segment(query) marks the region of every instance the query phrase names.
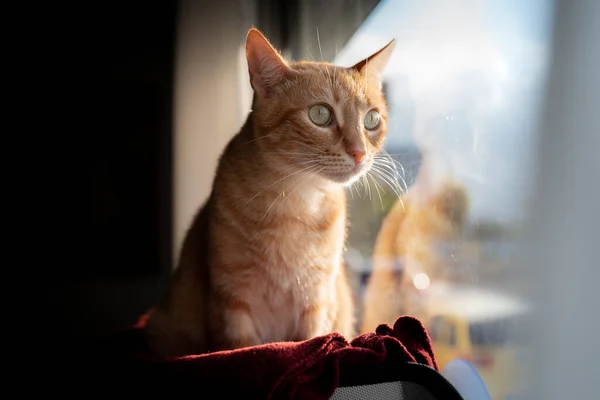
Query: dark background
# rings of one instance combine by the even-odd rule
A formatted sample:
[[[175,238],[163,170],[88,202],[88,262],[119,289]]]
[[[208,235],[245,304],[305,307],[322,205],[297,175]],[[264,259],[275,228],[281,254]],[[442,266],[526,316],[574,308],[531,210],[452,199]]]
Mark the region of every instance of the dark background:
[[[51,253],[54,257],[45,261],[54,265],[46,286],[48,297],[42,300],[47,323],[52,324],[53,337],[69,343],[108,334],[135,323],[137,317],[154,303],[166,284],[171,265],[172,117],[174,54],[176,42],[177,1],[133,2],[112,2],[108,1],[73,9],[70,16],[56,14],[55,24],[57,32],[62,29],[61,56],[65,92],[61,106],[74,110],[69,121],[68,139],[55,151],[55,162],[63,164],[61,178],[60,217],[53,220],[58,229],[50,232]]]

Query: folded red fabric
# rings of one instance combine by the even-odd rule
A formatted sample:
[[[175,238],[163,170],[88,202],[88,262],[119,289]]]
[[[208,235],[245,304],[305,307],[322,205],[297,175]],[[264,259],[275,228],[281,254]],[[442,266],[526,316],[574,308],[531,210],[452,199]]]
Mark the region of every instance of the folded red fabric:
[[[420,363],[438,370],[437,365],[428,334],[419,320],[408,316],[398,318],[392,329],[389,325],[380,325],[375,332],[358,336],[350,342],[337,333],[333,333],[302,342],[273,343],[244,349],[168,359],[159,359],[151,356],[143,344],[140,328],[143,321],[134,328],[112,338],[102,353],[104,360],[111,359],[111,368],[105,370],[103,381],[131,385],[137,380],[139,385],[145,385],[149,382],[167,382],[179,390],[183,387],[219,394],[219,397],[240,396],[247,398],[274,399],[329,399],[340,383],[340,376],[344,376],[346,382],[352,382],[352,376],[360,376],[363,382],[371,375],[376,382],[384,375],[392,375],[396,366],[405,362]]]

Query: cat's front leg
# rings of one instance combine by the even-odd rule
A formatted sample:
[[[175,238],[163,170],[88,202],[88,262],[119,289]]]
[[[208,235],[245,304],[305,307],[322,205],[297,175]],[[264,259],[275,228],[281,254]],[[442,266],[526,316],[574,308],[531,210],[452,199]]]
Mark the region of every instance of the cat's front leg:
[[[304,306],[300,315],[299,324],[296,339],[300,341],[311,339],[315,337],[324,335],[330,333],[332,328],[332,319],[328,308],[325,304],[315,303]]]
[[[262,341],[259,336],[252,318],[252,311],[250,307],[247,303],[241,301],[237,301],[226,306],[224,310],[224,323],[223,338],[221,348],[223,350],[228,350],[260,345]]]

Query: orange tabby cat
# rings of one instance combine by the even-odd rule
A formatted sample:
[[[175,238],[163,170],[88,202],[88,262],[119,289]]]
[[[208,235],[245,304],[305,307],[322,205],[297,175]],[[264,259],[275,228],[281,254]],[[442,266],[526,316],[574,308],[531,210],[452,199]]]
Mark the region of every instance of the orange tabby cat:
[[[412,309],[409,302],[416,290],[412,278],[418,273],[423,272],[434,279],[445,275],[442,271],[447,265],[443,257],[436,253],[438,243],[460,237],[468,207],[467,192],[463,186],[451,180],[445,180],[431,187],[429,182],[424,184],[427,179],[426,171],[422,170],[417,181],[401,202],[397,201],[384,220],[377,237],[373,254],[373,268],[365,289],[361,327],[361,332],[369,332],[375,330],[377,326],[384,323],[391,324],[402,314],[411,313]]]
[[[341,257],[346,235],[346,203],[344,187],[366,173],[383,144],[386,131],[387,110],[382,91],[381,75],[394,47],[394,41],[369,58],[348,69],[324,63],[285,61],[258,30],[252,28],[247,35],[246,50],[250,78],[254,93],[253,108],[240,132],[231,140],[220,159],[211,195],[194,220],[185,238],[178,265],[167,297],[151,314],[145,329],[147,341],[158,355],[174,356],[250,346],[279,341],[299,341],[336,331],[349,338],[354,334],[354,314],[351,294]]]

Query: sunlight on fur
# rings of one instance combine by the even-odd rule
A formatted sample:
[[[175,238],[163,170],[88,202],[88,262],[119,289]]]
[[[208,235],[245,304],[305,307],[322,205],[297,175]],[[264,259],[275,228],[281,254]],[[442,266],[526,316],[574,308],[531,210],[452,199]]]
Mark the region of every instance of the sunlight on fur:
[[[348,68],[312,61],[290,62],[284,59],[258,30],[252,28],[247,35],[246,49],[249,77],[254,93],[252,109],[239,133],[228,143],[220,159],[209,198],[196,215],[186,235],[170,287],[163,301],[155,307],[145,328],[146,340],[157,355],[177,356],[244,347],[279,341],[301,341],[336,331],[350,340],[355,334],[354,305],[342,258],[347,228],[345,187],[362,180],[371,191],[368,179],[374,175],[388,184],[399,194],[396,165],[386,157],[382,149],[387,129],[387,107],[382,91],[381,76],[395,45],[393,41],[367,58]],[[379,184],[373,180],[375,192],[380,190]]]

